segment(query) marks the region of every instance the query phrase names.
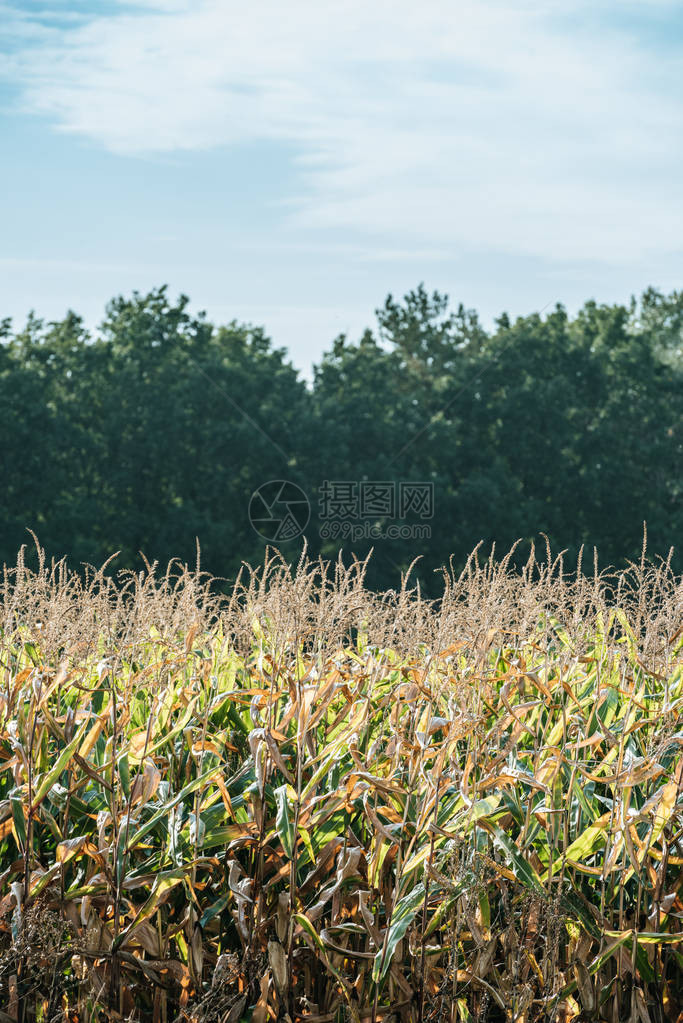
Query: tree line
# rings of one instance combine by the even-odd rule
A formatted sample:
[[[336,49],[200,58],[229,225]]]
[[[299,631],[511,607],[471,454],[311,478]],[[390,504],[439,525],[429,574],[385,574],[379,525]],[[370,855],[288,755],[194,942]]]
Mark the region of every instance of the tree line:
[[[338,336],[306,382],[261,328],[234,322],[220,327],[190,312],[187,296],[173,301],[165,287],[111,300],[99,330],[90,333],[75,312],[49,324],[31,315],[22,330],[0,322],[0,449],[2,453],[0,560],[12,565],[31,528],[50,555],[96,566],[119,550],[112,568],[141,567],[140,554],[163,563],[174,557],[193,563],[198,538],[205,570],[231,579],[243,561],[261,561],[268,536],[252,496],[270,480],[293,484],[271,508],[274,521],[290,509],[286,494],[303,492],[311,508],[303,533],[283,531],[278,546],[294,560],[305,541],[311,554],[363,556],[373,547],[370,583],[395,588],[400,574],[420,554],[419,576],[429,591],[435,570],[452,558],[457,569],[476,544],[502,552],[521,538],[520,556],[545,533],[554,549],[575,560],[582,545],[599,550],[601,565],[620,565],[639,556],[646,520],[649,553],[663,555],[683,541],[683,291],[665,295],[651,288],[630,305],[588,303],[573,317],[560,305],[547,315],[502,316],[486,330],[476,313],[420,286],[399,301],[389,296],[359,340]],[[432,504],[398,506],[413,483],[430,487]],[[264,490],[266,506],[275,492]]]

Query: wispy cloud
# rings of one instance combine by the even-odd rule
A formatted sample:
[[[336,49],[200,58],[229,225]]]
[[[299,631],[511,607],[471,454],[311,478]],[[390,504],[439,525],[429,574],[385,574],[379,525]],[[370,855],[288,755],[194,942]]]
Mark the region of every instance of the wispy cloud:
[[[683,146],[680,130],[683,114],[680,61],[640,45],[636,34],[612,22],[611,12],[626,8],[578,0],[457,0],[384,0],[311,3],[307,0],[251,0],[248,4],[211,0],[147,0],[73,23],[26,14],[14,18],[7,73],[21,86],[26,109],[48,116],[59,129],[85,137],[113,152],[132,155],[229,146],[266,139],[295,145],[300,187],[281,215],[306,228],[361,233],[382,250],[490,249],[556,259],[647,260],[650,254],[681,250],[683,199],[679,183]],[[651,9],[662,19],[673,4],[655,0],[637,7],[641,18]],[[601,12],[601,32],[584,21]]]

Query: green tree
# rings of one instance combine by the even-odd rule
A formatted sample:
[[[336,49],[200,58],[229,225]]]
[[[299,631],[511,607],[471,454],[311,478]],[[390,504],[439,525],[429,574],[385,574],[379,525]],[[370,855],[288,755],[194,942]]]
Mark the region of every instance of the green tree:
[[[311,500],[313,516],[305,538],[312,553],[362,555],[375,548],[369,580],[376,586],[393,586],[416,555],[423,555],[417,575],[429,592],[439,589],[433,573],[452,556],[459,566],[477,542],[503,550],[520,538],[531,544],[543,532],[573,559],[582,544],[597,545],[603,564],[638,557],[646,519],[651,555],[683,541],[683,292],[664,295],[652,289],[628,306],[588,303],[572,319],[560,305],[546,316],[501,317],[488,333],[470,309],[449,310],[448,297],[420,286],[398,302],[390,295],[377,313],[377,323],[354,343],[340,336],[316,368],[311,389],[304,384],[282,349],[274,348],[262,329],[234,322],[218,328],[190,310],[186,296],[172,302],[165,288],[112,300],[100,330],[91,336],[75,312],[48,325],[32,315],[16,334],[9,321],[0,321],[0,448],[3,452],[0,557],[10,563],[32,528],[51,554],[98,564],[119,549],[118,567],[138,565],[140,550],[149,558],[193,560],[198,536],[205,569],[231,577],[243,561],[260,562],[266,542],[249,525],[250,495],[267,480],[297,482]],[[344,528],[323,535],[319,501],[324,481],[429,483],[435,488],[432,520],[379,512],[362,521],[348,514]],[[389,524],[429,526],[430,537],[357,537],[343,531],[364,524],[382,530]],[[296,558],[304,539],[283,546],[286,556]]]
[[[229,575],[238,569],[242,559],[261,559],[264,547],[248,521],[250,494],[266,480],[296,475],[296,447],[306,414],[307,391],[281,350],[274,349],[262,330],[234,324],[217,330],[202,317],[188,314],[186,296],[172,304],[164,287],[147,295],[115,300],[108,308],[100,342],[106,353],[102,416],[107,439],[106,533],[119,538],[127,563],[141,550],[151,558],[192,557],[197,536],[213,572]]]

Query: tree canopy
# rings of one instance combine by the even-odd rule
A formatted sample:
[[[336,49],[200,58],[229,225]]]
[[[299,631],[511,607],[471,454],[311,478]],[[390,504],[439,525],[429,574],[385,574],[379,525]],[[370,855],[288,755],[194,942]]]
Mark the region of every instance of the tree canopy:
[[[651,289],[627,306],[587,303],[572,319],[561,305],[545,316],[502,317],[486,331],[475,312],[460,306],[453,312],[446,296],[420,286],[398,301],[390,295],[358,341],[339,336],[319,362],[309,386],[260,328],[234,322],[222,327],[190,313],[185,295],[173,302],[165,287],[110,301],[100,330],[91,333],[74,312],[48,324],[31,315],[22,330],[0,321],[0,443],[3,454],[1,561],[11,563],[32,529],[50,555],[97,565],[118,550],[117,567],[139,566],[140,551],[150,560],[194,560],[197,538],[206,570],[232,578],[243,561],[261,561],[267,540],[252,527],[249,513],[252,494],[268,481],[290,481],[308,497],[312,514],[303,534],[278,544],[287,556],[295,559],[305,539],[310,553],[362,555],[374,548],[369,580],[376,585],[395,586],[401,572],[420,554],[420,576],[428,590],[432,573],[452,557],[457,567],[480,540],[484,550],[509,548],[518,538],[527,544],[547,535],[553,547],[576,559],[581,545],[598,548],[602,565],[638,557],[647,521],[649,552],[665,556],[683,537],[683,292],[665,295]],[[433,505],[398,507],[414,482],[432,487]],[[346,505],[338,504],[334,523],[329,522],[329,480],[347,484]]]

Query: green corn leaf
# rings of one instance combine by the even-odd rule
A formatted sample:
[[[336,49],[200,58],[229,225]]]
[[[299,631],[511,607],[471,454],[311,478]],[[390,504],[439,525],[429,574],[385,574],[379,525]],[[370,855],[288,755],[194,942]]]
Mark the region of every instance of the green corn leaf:
[[[636,932],[628,930],[622,932],[606,930],[605,933],[606,937],[610,937],[615,940],[621,940],[630,946],[635,933],[635,937],[639,945],[646,944],[670,944],[683,943],[683,933],[653,932],[644,931]]]
[[[91,723],[91,719],[86,719],[81,725],[72,739],[60,752],[53,766],[47,774],[43,775],[33,797],[33,807],[36,808],[45,797],[62,773],[83,741]]]
[[[503,852],[506,862],[517,879],[527,888],[541,894],[545,892],[541,879],[536,871],[524,857],[513,840],[495,825],[489,825],[496,846]]]
[[[215,767],[203,773],[187,785],[161,808],[143,825],[139,827],[129,839],[125,851],[129,852],[154,828],[157,823],[167,817],[171,810],[199,788],[215,773]]]
[[[425,894],[425,885],[421,882],[412,891],[397,902],[393,911],[384,946],[375,956],[372,972],[372,979],[377,985],[383,979],[390,967],[393,956],[398,944],[405,935],[419,908],[423,905]]]
[[[292,858],[295,837],[294,830],[294,824],[289,814],[288,797],[288,790],[291,787],[285,784],[275,789],[274,793],[277,807],[276,824],[276,829],[281,841],[284,852],[288,859]]]
[[[348,982],[334,966],[329,959],[325,946],[310,920],[304,913],[293,914],[293,920],[300,925],[311,943],[329,972],[333,975],[340,985],[345,994],[348,990],[349,986]]]
[[[15,788],[10,792],[9,796],[14,826],[21,853],[26,849],[26,837],[27,831],[23,800],[23,788]]]
[[[232,895],[228,892],[214,902],[211,906],[206,909],[199,922],[202,928],[206,928],[209,922],[221,913],[225,909],[229,902]]]
[[[122,946],[137,926],[145,920],[152,916],[165,900],[169,892],[183,881],[185,877],[191,870],[191,864],[186,864],[184,867],[164,872],[158,875],[148,898],[137,914],[134,920],[121,933],[112,945],[112,951],[115,951]]]
[[[130,776],[129,759],[127,753],[124,753],[124,755],[120,757],[118,764],[119,774],[121,780],[121,784],[126,800],[130,799]]]
[[[556,874],[564,860],[579,862],[583,861],[605,846],[607,840],[608,824],[608,816],[604,822],[588,826],[582,834],[568,847],[564,853],[557,856],[553,864],[553,873]],[[541,879],[543,881],[547,880],[548,872],[546,872]]]

